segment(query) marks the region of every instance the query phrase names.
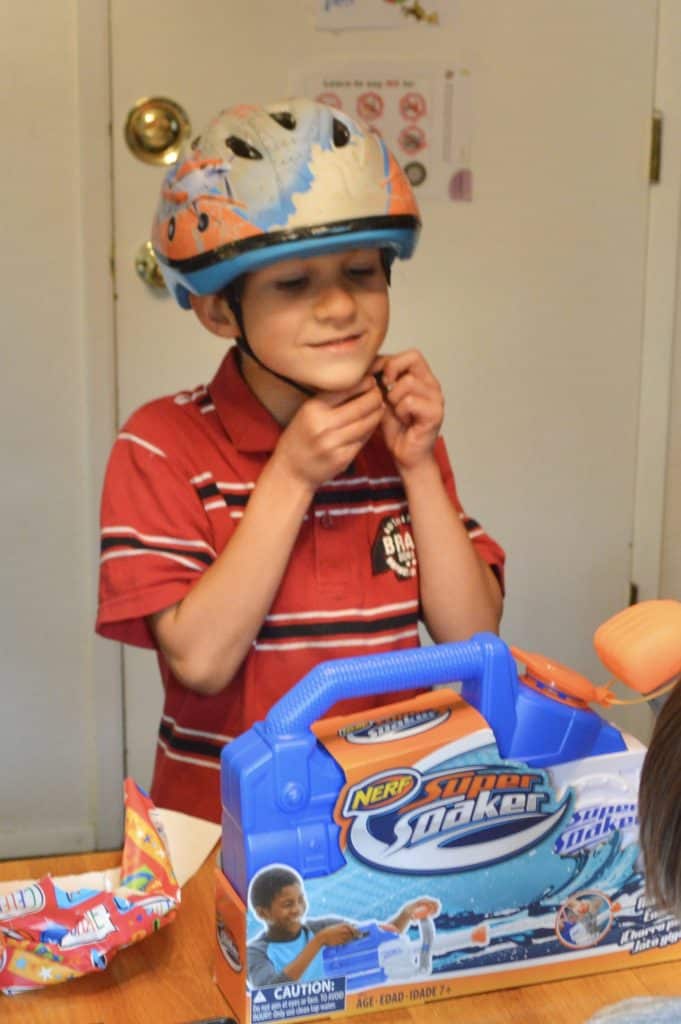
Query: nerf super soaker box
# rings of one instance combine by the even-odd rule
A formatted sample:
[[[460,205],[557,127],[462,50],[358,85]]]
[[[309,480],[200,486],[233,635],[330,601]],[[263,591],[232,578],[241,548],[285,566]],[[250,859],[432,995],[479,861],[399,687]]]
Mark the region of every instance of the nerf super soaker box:
[[[512,649],[493,634],[480,634],[466,642],[327,662],[312,670],[259,724],[224,748],[222,764],[223,835],[218,880],[216,978],[239,1024],[306,1020],[385,1009],[476,992],[622,968],[681,957],[681,923],[654,908],[646,898],[637,827],[637,784],[645,748],[592,710],[591,703],[612,704],[613,691],[541,656]],[[594,638],[601,660],[616,677],[650,698],[681,669],[681,604],[655,600],[624,611],[600,627]],[[339,699],[438,685],[432,690],[361,715],[321,718]],[[445,683],[461,682],[460,693]]]

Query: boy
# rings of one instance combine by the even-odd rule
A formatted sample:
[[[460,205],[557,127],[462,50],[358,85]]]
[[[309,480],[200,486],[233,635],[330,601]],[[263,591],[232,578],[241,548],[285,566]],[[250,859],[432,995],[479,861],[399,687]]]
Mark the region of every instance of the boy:
[[[307,907],[301,880],[295,872],[285,866],[275,866],[262,871],[254,877],[250,889],[250,903],[254,912],[268,928],[248,945],[249,982],[254,986],[260,987],[288,981],[310,981],[324,977],[323,950],[325,946],[339,946],[362,937],[362,933],[352,923],[333,918],[303,920]],[[406,904],[389,923],[389,927],[401,933],[414,920],[439,913],[438,901],[425,897]]]
[[[209,386],[153,402],[132,415],[114,444],[103,492],[99,632],[115,639],[156,649],[166,695],[151,793],[155,803],[219,821],[219,756],[223,744],[264,716],[271,705],[321,659],[417,646],[419,614],[436,641],[458,640],[484,629],[498,629],[504,553],[461,509],[439,431],[443,415],[442,391],[420,353],[378,354],[388,327],[388,279],[393,258],[411,256],[420,224],[408,181],[379,138],[340,112],[304,99],[266,107],[237,107],[220,113],[166,177],[152,237],[167,282],[177,300],[217,337],[236,340]],[[380,702],[373,698],[335,707],[334,712],[371,707]]]

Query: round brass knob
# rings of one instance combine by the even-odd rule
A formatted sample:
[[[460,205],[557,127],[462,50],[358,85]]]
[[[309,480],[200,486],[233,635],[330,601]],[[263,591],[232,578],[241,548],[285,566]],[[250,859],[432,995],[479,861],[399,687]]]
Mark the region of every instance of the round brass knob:
[[[165,290],[166,286],[154,251],[151,242],[147,241],[141,245],[137,251],[135,258],[135,270],[139,277],[150,287],[155,290]]]
[[[128,113],[125,126],[125,136],[128,146],[134,155],[144,162],[155,164],[170,165],[176,161],[180,148],[191,132],[191,126],[187,114],[175,101],[162,97],[153,97],[139,100]]]

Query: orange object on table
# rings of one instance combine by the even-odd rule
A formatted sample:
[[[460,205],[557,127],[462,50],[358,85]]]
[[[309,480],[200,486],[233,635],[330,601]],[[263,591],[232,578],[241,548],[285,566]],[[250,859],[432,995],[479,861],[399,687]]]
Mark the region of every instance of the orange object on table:
[[[648,695],[681,673],[681,602],[670,600],[650,600],[627,608],[610,618],[597,629],[594,635],[594,646],[603,664],[618,679],[639,693]]]

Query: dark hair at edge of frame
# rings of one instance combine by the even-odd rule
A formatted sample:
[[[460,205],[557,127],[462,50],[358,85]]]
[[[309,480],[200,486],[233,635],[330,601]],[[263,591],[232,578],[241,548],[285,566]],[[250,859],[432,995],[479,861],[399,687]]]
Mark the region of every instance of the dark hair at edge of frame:
[[[260,908],[269,909],[278,892],[283,888],[290,885],[300,885],[300,879],[293,871],[283,867],[274,867],[265,870],[258,874],[252,881],[250,895],[251,903],[254,909]]]
[[[659,713],[642,768],[639,792],[640,841],[645,867],[645,881],[647,894],[659,908],[681,915],[681,774],[679,770],[679,753],[681,749],[681,682],[673,690]]]

